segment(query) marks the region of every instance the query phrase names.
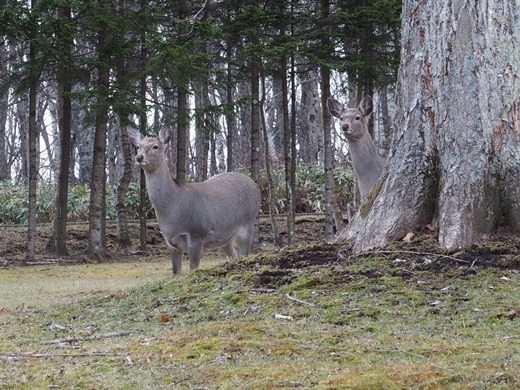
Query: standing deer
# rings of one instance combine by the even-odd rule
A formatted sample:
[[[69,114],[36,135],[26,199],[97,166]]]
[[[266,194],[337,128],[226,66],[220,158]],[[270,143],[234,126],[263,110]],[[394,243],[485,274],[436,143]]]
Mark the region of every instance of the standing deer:
[[[246,175],[229,172],[218,174],[203,182],[197,183],[181,183],[172,179],[164,154],[164,145],[170,141],[170,132],[163,127],[158,137],[144,137],[135,129],[130,129],[130,137],[138,149],[135,159],[145,173],[148,195],[156,214],[160,229],[171,255],[173,274],[180,274],[184,252],[186,249],[190,260],[190,270],[196,269],[199,265],[202,247],[215,248],[223,247],[226,254],[233,258],[248,254],[253,240],[254,228],[260,204],[260,192],[255,182]]]
[[[348,108],[333,98],[329,98],[327,102],[328,108],[332,116],[340,119],[343,133],[347,139],[352,160],[353,167],[358,180],[361,198],[363,200],[380,177],[384,166],[384,160],[377,151],[372,138],[367,128],[367,124],[370,116],[373,110],[373,102],[372,97],[366,96],[360,103],[357,108]]]

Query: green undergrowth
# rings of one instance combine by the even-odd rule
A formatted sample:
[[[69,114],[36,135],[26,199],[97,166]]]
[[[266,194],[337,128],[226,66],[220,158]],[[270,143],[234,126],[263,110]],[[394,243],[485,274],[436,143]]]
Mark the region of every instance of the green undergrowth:
[[[477,247],[458,253],[433,254],[428,251],[412,251],[397,247],[360,256],[350,256],[348,249],[322,244],[311,244],[304,247],[254,256],[199,270],[188,276],[164,279],[124,292],[93,294],[75,303],[40,312],[13,312],[0,315],[0,387],[21,389],[48,388],[97,388],[262,389],[304,388],[309,389],[438,389],[506,389],[520,387],[520,343],[519,336],[520,286],[518,245],[514,251]]]

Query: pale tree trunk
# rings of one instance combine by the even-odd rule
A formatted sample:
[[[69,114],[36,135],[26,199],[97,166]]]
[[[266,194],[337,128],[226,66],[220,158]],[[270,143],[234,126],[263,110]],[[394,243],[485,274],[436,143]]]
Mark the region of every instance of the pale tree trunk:
[[[266,94],[265,81],[265,77],[263,74],[261,79],[262,83],[262,97],[260,101],[261,115],[261,119],[263,134],[265,171],[268,193],[268,204],[270,220],[273,234],[274,243],[276,247],[281,247],[283,243],[280,236],[278,226],[275,219],[276,202],[277,203],[273,188],[274,188],[271,170],[270,144],[266,125],[265,114],[265,98]]]
[[[314,68],[305,69],[303,66],[299,70],[301,82],[301,105],[298,113],[298,117],[300,124],[300,133],[298,138],[302,140],[300,143],[300,152],[301,160],[305,163],[311,163],[322,162],[323,154],[323,135],[321,117],[320,95],[318,81],[318,71]]]
[[[439,245],[444,248],[456,248],[472,244],[483,236],[494,232],[498,227],[518,233],[520,229],[520,114],[520,43],[517,38],[520,30],[520,8],[517,2],[498,2],[487,0],[447,2],[414,0],[403,3],[402,55],[399,73],[394,136],[387,168],[382,180],[375,186],[351,224],[339,235],[338,240],[352,239],[355,252],[383,246],[392,240],[402,238],[407,232],[418,230],[433,220],[437,223]]]
[[[118,144],[120,148],[119,157],[121,159],[122,171],[119,176],[119,180],[116,191],[116,215],[118,242],[118,250],[125,251],[129,249],[132,244],[128,224],[128,215],[126,205],[127,194],[129,185],[133,175],[134,160],[133,159],[131,141],[128,135],[128,125],[120,125],[118,128],[119,142]]]

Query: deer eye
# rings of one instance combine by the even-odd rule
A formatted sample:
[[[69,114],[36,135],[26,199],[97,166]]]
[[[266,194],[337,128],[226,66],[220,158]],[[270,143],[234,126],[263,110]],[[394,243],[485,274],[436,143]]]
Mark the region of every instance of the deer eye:
[[[355,120],[359,120],[362,118],[358,115],[356,115],[355,118]]]
[[[153,148],[154,149],[158,150],[157,149],[159,148],[158,145],[154,145]]]

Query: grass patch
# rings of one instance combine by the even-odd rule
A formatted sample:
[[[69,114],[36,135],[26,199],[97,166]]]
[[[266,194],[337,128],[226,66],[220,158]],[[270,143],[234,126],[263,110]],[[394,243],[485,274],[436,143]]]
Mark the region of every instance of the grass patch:
[[[329,389],[475,388],[504,389],[520,386],[520,346],[517,312],[520,308],[520,277],[514,263],[501,262],[500,267],[478,265],[442,264],[443,270],[439,273],[438,264],[424,261],[420,256],[410,256],[397,262],[391,257],[340,259],[337,249],[325,244],[280,252],[279,256],[262,255],[202,268],[190,276],[171,277],[168,264],[156,263],[157,272],[129,289],[127,284],[110,283],[111,289],[103,288],[101,282],[79,300],[77,291],[72,299],[62,295],[60,306],[41,306],[44,310],[9,310],[0,315],[0,387],[5,388],[207,388],[230,389],[300,388]],[[135,279],[131,271],[143,264],[91,265],[87,270],[77,267],[59,267],[59,280],[83,282],[103,273],[107,282],[127,274]],[[53,274],[23,268],[17,276],[21,286],[32,283],[35,273],[52,282]]]

